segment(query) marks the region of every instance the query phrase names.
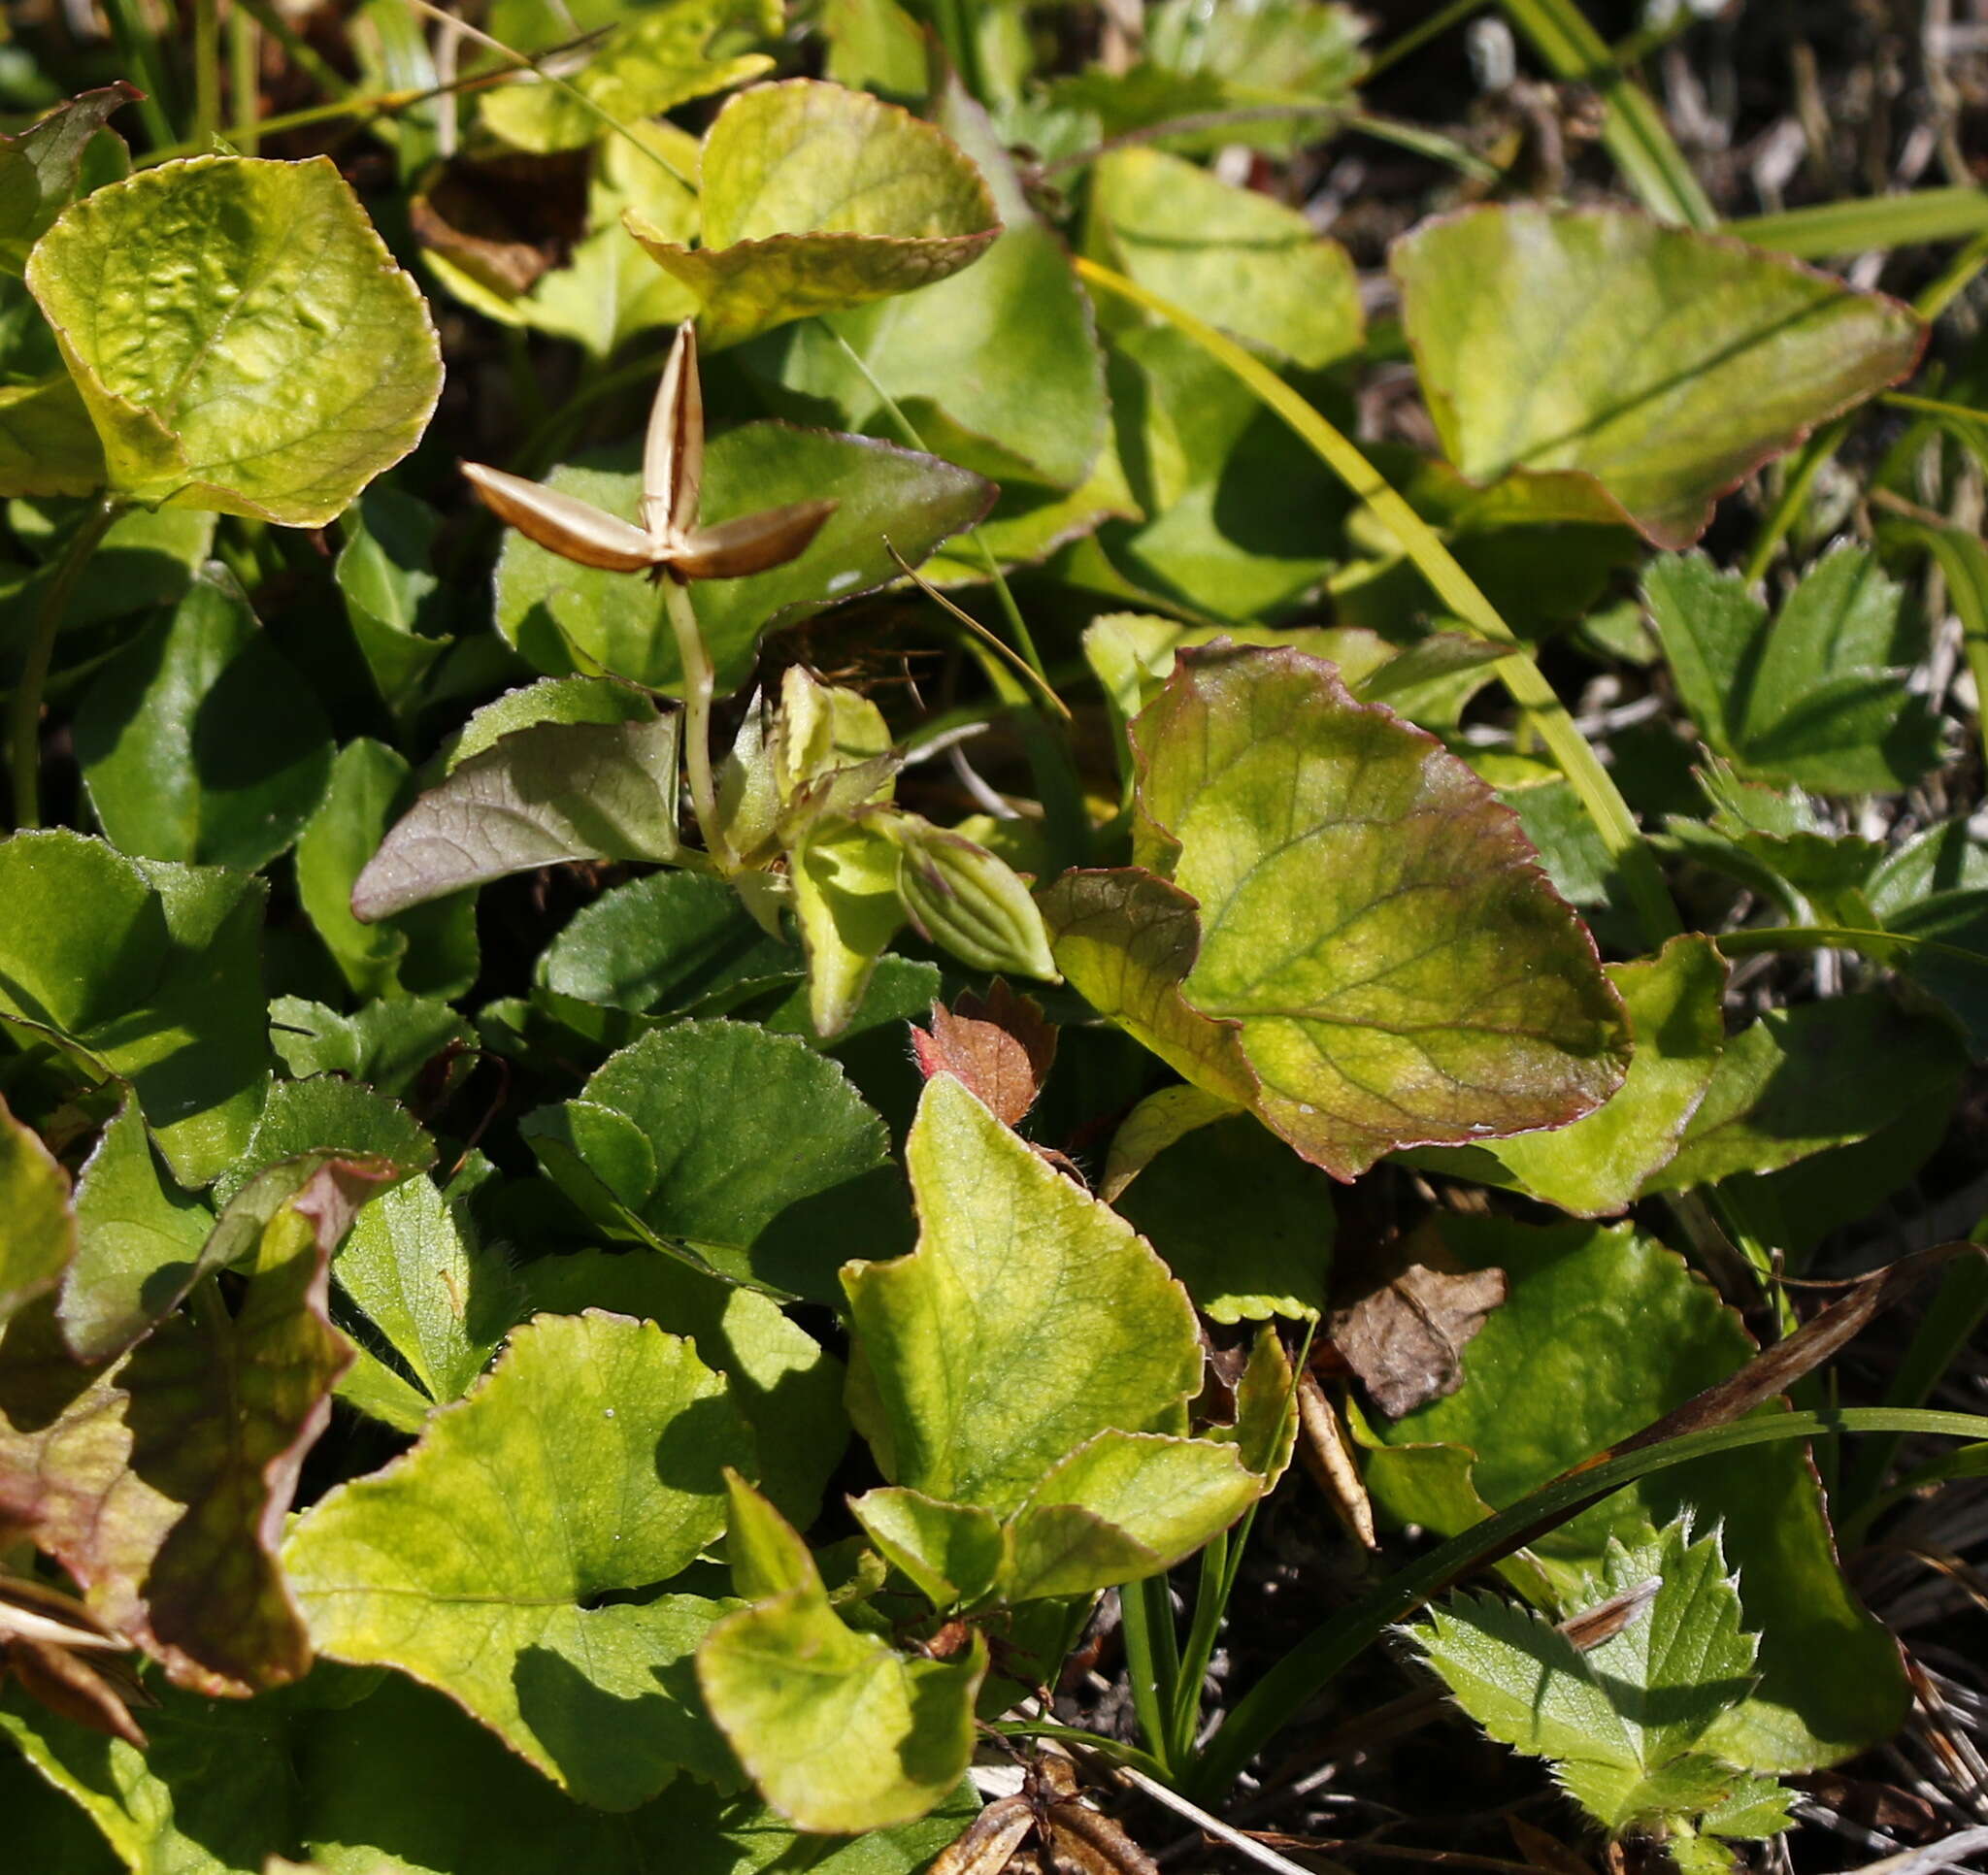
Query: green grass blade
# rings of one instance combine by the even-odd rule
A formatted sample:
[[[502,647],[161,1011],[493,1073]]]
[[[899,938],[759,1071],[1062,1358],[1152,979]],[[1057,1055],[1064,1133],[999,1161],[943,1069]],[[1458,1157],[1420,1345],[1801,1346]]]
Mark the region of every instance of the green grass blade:
[[[1815,205],[1787,212],[1731,220],[1724,230],[1762,247],[1809,260],[1850,253],[1968,238],[1988,230],[1988,187],[1945,187]]]
[[[1602,139],[1636,196],[1658,218],[1706,231],[1718,226],[1717,214],[1650,96],[1620,68],[1611,49],[1572,0],[1504,0],[1505,12],[1560,81],[1592,86],[1602,99],[1607,114]]]

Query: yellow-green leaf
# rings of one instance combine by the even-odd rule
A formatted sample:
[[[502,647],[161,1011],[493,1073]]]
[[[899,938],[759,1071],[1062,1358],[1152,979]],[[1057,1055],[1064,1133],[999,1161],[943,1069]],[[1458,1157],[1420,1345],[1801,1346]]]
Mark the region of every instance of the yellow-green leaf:
[[[231,156],[206,156],[163,164],[100,189],[63,212],[31,255],[25,278],[54,330],[104,446],[112,488],[147,505],[174,504],[312,528],[332,520],[368,481],[414,447],[440,395],[439,345],[417,288],[395,262],[329,158],[285,163]]]

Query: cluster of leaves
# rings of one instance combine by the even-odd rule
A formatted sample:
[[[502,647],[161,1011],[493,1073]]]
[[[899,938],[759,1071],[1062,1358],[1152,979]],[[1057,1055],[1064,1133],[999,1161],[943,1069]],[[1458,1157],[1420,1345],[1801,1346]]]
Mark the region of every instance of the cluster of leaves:
[[[1925,496],[1982,468],[1964,359],[1876,476],[1886,521],[1834,545],[1802,504],[1842,425],[1809,441],[1743,573],[1691,549],[1752,474],[1916,370],[1957,274],[1919,311],[1698,224],[1628,86],[1609,147],[1655,213],[1499,197],[1422,221],[1389,257],[1398,322],[1369,330],[1354,259],[1279,193],[1277,165],[1357,112],[1359,22],[1324,0],[1162,0],[1113,56],[1064,70],[1012,8],[935,7],[944,57],[895,0],[823,0],[795,32],[776,0],[493,1],[471,36],[430,39],[408,0],[370,0],[342,47],[393,102],[339,106],[376,136],[372,214],[334,161],[215,148],[213,72],[197,87],[198,151],[125,146],[131,83],[81,92],[0,144],[0,637],[15,824],[0,858],[0,1788],[32,1866],[56,1871],[416,1871],[914,1869],[970,1825],[979,1729],[1025,1728],[1108,1591],[1118,1596],[1141,1739],[1093,1742],[1205,1798],[1319,1689],[1275,1676],[1206,1743],[1202,1683],[1255,1510],[1303,1450],[1351,1529],[1467,1533],[1749,1365],[1755,1339],[1686,1252],[1773,1322],[1772,1275],[1913,1179],[1988,1043],[1988,850],[1953,798],[1937,619],[1904,583],[1933,563],[1980,643],[1988,564]],[[1600,1831],[1655,1841],[1695,1875],[1788,1822],[1776,1776],[1836,1762],[1894,1731],[1908,1698],[1899,1652],[1843,1579],[1826,1494],[1798,1442],[1749,1438],[1550,1516],[1414,1638],[1473,1718],[1553,1773]],[[974,1826],[973,1866],[1069,1837],[1138,1858],[1056,1771]],[[1408,355],[1441,449],[1356,448],[1333,422],[1370,362]],[[1594,752],[1541,667],[1676,703]],[[1730,958],[1816,951],[1815,990],[1728,1028]],[[1200,1600],[1176,1638],[1165,1572],[1200,1554]],[[1337,1187],[1364,1226],[1335,1271]],[[1207,159],[1242,145],[1266,187]]]

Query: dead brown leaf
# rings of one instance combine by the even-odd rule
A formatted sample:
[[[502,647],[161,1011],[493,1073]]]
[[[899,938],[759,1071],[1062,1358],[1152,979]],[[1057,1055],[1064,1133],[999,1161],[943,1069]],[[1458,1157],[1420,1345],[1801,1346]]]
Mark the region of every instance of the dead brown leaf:
[[[522,295],[546,273],[565,262],[586,227],[586,159],[584,151],[548,157],[513,153],[480,160],[458,159],[438,173],[410,202],[410,222],[418,241],[507,300]]]
[[[1593,1865],[1589,1861],[1546,1831],[1516,1815],[1508,1815],[1506,1821],[1515,1845],[1528,1863],[1552,1875],[1594,1875]]]
[[[996,977],[984,998],[969,993],[959,996],[951,1011],[937,1003],[932,1006],[930,1032],[912,1028],[911,1036],[916,1062],[926,1079],[943,1070],[960,1079],[1007,1127],[1015,1127],[1033,1105],[1055,1059],[1058,1033],[1033,999],[1018,994],[1002,978]]]
[[[1298,1376],[1299,1451],[1308,1472],[1320,1487],[1342,1526],[1369,1551],[1379,1549],[1375,1517],[1346,1431],[1335,1406],[1310,1371]]]
[[[989,1804],[962,1835],[932,1863],[927,1875],[1035,1875],[1038,1870],[1054,1870],[1056,1875],[1159,1875],[1157,1864],[1110,1818],[1082,1803],[1074,1768],[1066,1759],[1046,1755],[1030,1766],[1021,1793]]]
[[[1394,1241],[1375,1267],[1356,1274],[1354,1292],[1336,1305],[1327,1319],[1331,1345],[1360,1380],[1376,1407],[1392,1419],[1456,1391],[1463,1378],[1462,1351],[1507,1296],[1506,1274],[1499,1268],[1462,1271],[1430,1230]]]

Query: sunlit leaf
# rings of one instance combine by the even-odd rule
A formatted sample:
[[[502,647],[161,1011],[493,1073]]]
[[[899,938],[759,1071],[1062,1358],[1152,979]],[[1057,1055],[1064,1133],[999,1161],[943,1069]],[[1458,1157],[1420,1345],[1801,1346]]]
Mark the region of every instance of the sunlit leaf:
[[[1303,214],[1262,193],[1231,186],[1198,165],[1150,148],[1131,147],[1110,152],[1096,167],[1090,200],[1098,247],[1112,265],[1153,291],[1231,333],[1305,369],[1316,370],[1357,352],[1363,344],[1364,320],[1352,260],[1339,244],[1320,235]]]
[[[975,265],[953,278],[813,323],[788,325],[741,355],[748,371],[770,371],[790,397],[829,400],[847,426],[900,439],[885,397],[911,422],[925,447],[1002,482],[1069,491],[1084,481],[1104,445],[1110,411],[1094,316],[1060,238],[1031,208],[1015,176],[1014,163],[981,111],[954,82],[942,95],[939,121],[975,161],[994,191],[1005,230]]]
[[[1706,1733],[1752,1689],[1755,1638],[1741,1629],[1740,1598],[1724,1568],[1717,1532],[1692,1542],[1688,1523],[1679,1521],[1631,1549],[1610,1538],[1600,1586],[1627,1611],[1621,1627],[1594,1644],[1581,1644],[1544,1620],[1488,1595],[1454,1595],[1412,1632],[1423,1655],[1466,1711],[1501,1742],[1554,1761],[1554,1775],[1612,1837],[1632,1829],[1660,1834],[1717,1826],[1706,1813],[1724,1816],[1727,1835],[1756,1834],[1734,1804],[1773,1806],[1779,1790],[1703,1754]],[[1788,1822],[1783,1800],[1776,1818],[1756,1833],[1772,1833]]]
[[[386,1193],[365,1208],[334,1263],[335,1280],[396,1352],[432,1400],[444,1404],[462,1397],[480,1375],[514,1320],[518,1299],[503,1258],[480,1245],[464,1201],[450,1202],[429,1178],[417,1176]]]
[[[698,1682],[711,1712],[768,1802],[801,1828],[837,1833],[870,1829],[925,1815],[957,1783],[973,1752],[973,1700],[987,1667],[986,1644],[977,1632],[963,1656],[951,1661],[905,1658],[874,1634],[854,1632],[840,1620],[804,1547],[787,1531],[800,1572],[794,1583],[718,1623],[697,1652]],[[761,1541],[777,1540],[779,1514],[746,1486],[733,1481],[730,1515],[736,1543],[751,1543],[756,1523],[778,1527]]]
[[[1134,724],[1142,830],[1134,851],[1170,876],[1138,886],[1133,901],[1148,909],[1144,929],[1099,923],[1066,883],[1045,899],[1064,972],[1104,1013],[1130,1017],[1134,1032],[1203,1088],[1248,1105],[1308,1159],[1347,1179],[1392,1147],[1508,1135],[1567,1122],[1600,1104],[1621,1081],[1626,1049],[1619,1004],[1582,927],[1546,884],[1509,814],[1463,765],[1383,707],[1355,704],[1328,665],[1293,652],[1216,647],[1181,658],[1166,689]],[[1159,968],[1148,962],[1163,902],[1173,940]]]
[[[1108,1428],[1128,1432],[1183,1432],[1185,1402],[1199,1385],[1201,1355],[1186,1296],[1131,1228],[1040,1158],[955,1079],[943,1073],[927,1083],[906,1152],[922,1226],[917,1251],[893,1263],[857,1262],[843,1276],[887,1450],[885,1475],[912,1490],[1006,1514],[1018,1508],[1051,1466]]]
[[[1570,1126],[1475,1148],[1426,1151],[1414,1163],[1497,1184],[1510,1183],[1577,1216],[1605,1216],[1623,1212],[1676,1151],[1712,1080],[1725,1040],[1722,1003],[1727,970],[1708,939],[1686,936],[1673,940],[1653,959],[1608,966],[1608,974],[1622,997],[1636,1045],[1625,1083],[1604,1106]]]
[[[946,278],[978,257],[1000,231],[993,205],[976,168],[940,131],[867,94],[809,80],[755,86],[729,101],[706,137],[700,164],[702,245],[695,249],[654,236],[636,215],[628,224],[655,262],[697,294],[704,341],[712,351],[795,318],[844,310]]]
[[[160,165],[100,189],[65,212],[39,244],[27,267],[27,281],[50,320],[104,443],[112,488],[149,505],[171,503],[307,527],[329,522],[366,482],[412,448],[432,411],[442,384],[437,340],[414,283],[397,268],[329,158],[292,164],[231,156],[203,156]]]
[[[539,1259],[517,1274],[515,1281],[533,1307],[574,1314],[591,1306],[643,1319],[695,1342],[701,1359],[725,1376],[730,1401],[754,1434],[759,1456],[761,1490],[781,1513],[804,1524],[812,1523],[825,1486],[847,1445],[849,1427],[842,1402],[844,1365],[766,1296],[716,1281],[671,1259],[639,1249],[623,1255],[587,1251]]]
[[[1716,500],[1819,422],[1900,379],[1917,361],[1925,330],[1906,308],[1779,257],[1620,211],[1555,212],[1530,205],[1479,209],[1425,224],[1395,247],[1392,260],[1430,408],[1450,461],[1474,482],[1489,482],[1513,471],[1581,470],[1594,476],[1631,520],[1658,545],[1685,546],[1705,530]]]
[[[578,1317],[544,1316],[517,1332],[497,1366],[458,1409],[433,1418],[415,1449],[379,1473],[343,1486],[314,1508],[285,1544],[284,1565],[317,1647],[336,1660],[393,1665],[448,1694],[555,1782],[601,1807],[628,1810],[660,1791],[680,1765],[722,1782],[726,1760],[697,1715],[686,1657],[721,1607],[695,1595],[592,1606],[604,1592],[649,1587],[676,1575],[724,1528],[723,1467],[748,1462],[749,1438],[723,1387],[686,1342],[624,1318],[592,1311]]]
[[[770,70],[775,61],[757,51],[714,59],[706,49],[720,33],[774,41],[782,29],[782,10],[778,0],[669,0],[668,4],[635,11],[598,46],[570,83],[596,108],[590,111],[570,90],[531,79],[483,95],[481,119],[495,134],[518,148],[541,152],[580,148],[596,142],[604,131],[601,114],[625,123],[659,116],[677,106],[746,82]]]

